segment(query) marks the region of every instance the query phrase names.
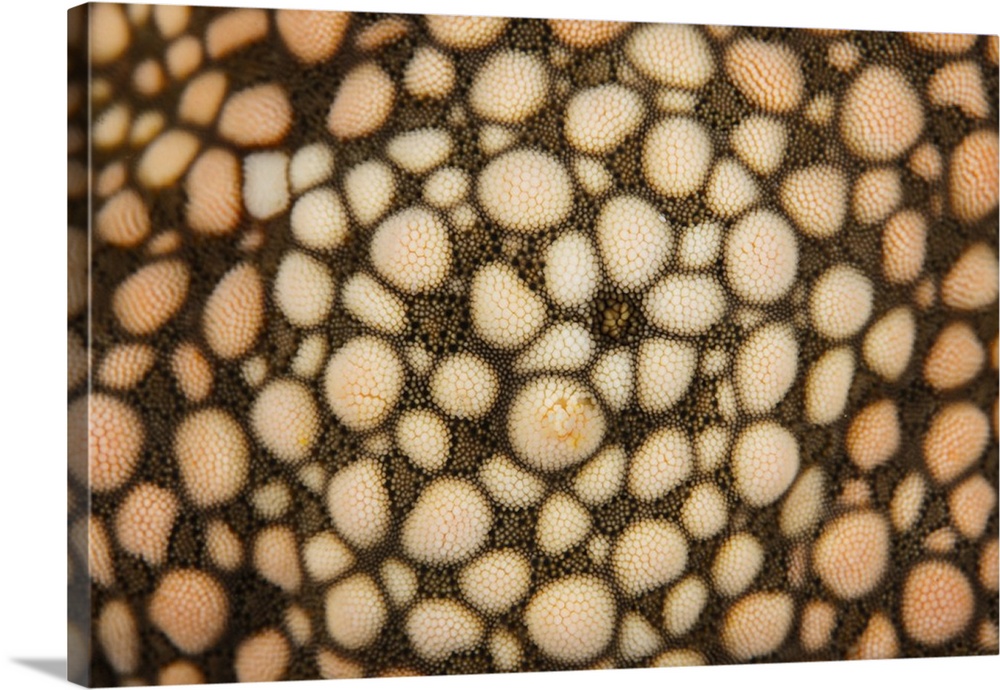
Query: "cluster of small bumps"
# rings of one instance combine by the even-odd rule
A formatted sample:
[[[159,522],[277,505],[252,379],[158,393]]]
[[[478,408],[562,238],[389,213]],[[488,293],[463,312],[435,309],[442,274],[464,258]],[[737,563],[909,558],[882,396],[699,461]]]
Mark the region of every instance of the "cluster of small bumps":
[[[94,684],[177,683],[984,653],[997,652],[997,201],[997,37],[742,28],[97,4],[89,10],[94,127],[70,129],[69,370],[71,587],[89,591]],[[83,157],[93,146],[93,251],[88,250]],[[85,108],[81,83],[70,83],[71,118]],[[71,643],[90,633],[71,620]]]

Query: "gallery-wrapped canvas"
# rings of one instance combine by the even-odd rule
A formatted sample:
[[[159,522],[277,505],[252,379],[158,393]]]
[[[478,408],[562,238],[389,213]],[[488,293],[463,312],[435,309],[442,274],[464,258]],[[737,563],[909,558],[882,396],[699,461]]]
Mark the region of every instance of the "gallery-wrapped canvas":
[[[998,39],[988,36],[93,3],[69,12],[68,416],[69,672],[75,683],[106,686],[996,654],[998,645]]]

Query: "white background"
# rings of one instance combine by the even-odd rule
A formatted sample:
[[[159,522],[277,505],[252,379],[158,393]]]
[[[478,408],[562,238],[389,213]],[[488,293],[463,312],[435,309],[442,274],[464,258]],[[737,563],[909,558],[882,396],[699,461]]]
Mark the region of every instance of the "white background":
[[[0,587],[0,689],[59,688],[65,653],[65,320],[65,40],[65,2],[8,1],[0,25],[0,106],[3,148],[0,152],[0,300],[0,341],[3,349],[0,366]],[[600,18],[701,23],[994,33],[1000,31],[996,3],[955,0],[880,2],[876,0],[803,0],[788,3],[724,2],[717,0],[621,0],[556,2],[552,0],[419,0],[408,3],[386,0],[302,0],[298,2],[249,2],[261,6],[494,14],[512,16]],[[591,673],[496,675],[471,678],[339,681],[344,687],[401,689],[458,688],[470,682],[486,690],[505,688],[512,683],[529,690],[564,682],[592,688],[627,684],[638,689],[687,686],[739,688],[847,688],[864,687],[949,690],[954,686],[979,690],[994,686],[1000,674],[1000,657],[962,659],[752,666]],[[275,683],[254,686],[266,690],[293,687]],[[294,687],[319,687],[320,681]]]

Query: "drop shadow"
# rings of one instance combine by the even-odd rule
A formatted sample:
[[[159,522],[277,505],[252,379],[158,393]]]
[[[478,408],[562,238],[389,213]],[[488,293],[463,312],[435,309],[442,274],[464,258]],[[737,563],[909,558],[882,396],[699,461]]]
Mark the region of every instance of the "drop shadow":
[[[55,677],[61,680],[66,680],[67,666],[67,660],[64,658],[13,658],[12,661],[47,675]]]

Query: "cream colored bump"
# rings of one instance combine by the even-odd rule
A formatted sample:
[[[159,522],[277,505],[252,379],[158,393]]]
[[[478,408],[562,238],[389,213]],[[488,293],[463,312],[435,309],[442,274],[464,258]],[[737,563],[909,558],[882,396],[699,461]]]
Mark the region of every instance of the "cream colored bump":
[[[985,449],[989,439],[989,422],[986,414],[971,402],[962,401],[948,404],[939,409],[932,418],[923,439],[923,452],[926,465],[933,479],[939,484],[947,484],[957,478],[977,462]]]
[[[402,300],[367,274],[359,273],[349,278],[341,290],[344,307],[350,314],[369,327],[391,334],[400,334],[405,330],[407,323],[405,306]]]
[[[899,532],[903,533],[908,531],[914,527],[919,519],[927,492],[927,483],[919,472],[912,472],[899,483],[894,491],[890,504],[890,517],[894,528]]]
[[[197,136],[184,130],[175,129],[158,136],[144,151],[137,165],[136,174],[137,180],[149,189],[159,189],[172,186],[186,171],[200,148],[200,142]]]
[[[224,138],[241,147],[264,147],[279,144],[284,138],[292,125],[292,108],[284,88],[274,82],[251,87],[230,95],[223,106],[218,125],[219,134]]]
[[[335,284],[330,271],[326,265],[304,253],[296,251],[286,252],[279,265],[275,278],[273,297],[277,306],[290,323],[301,328],[319,325],[325,320],[334,301],[335,293]]]
[[[738,297],[753,303],[769,303],[785,295],[796,278],[798,250],[794,233],[786,221],[772,211],[755,211],[742,218],[731,230],[726,244],[725,263],[727,281]]]
[[[958,61],[948,63],[937,69],[928,82],[927,89],[928,98],[932,104],[939,107],[956,106],[969,118],[981,119],[988,116],[990,109],[979,66],[974,61]]]
[[[841,417],[846,406],[851,385],[854,377],[855,361],[852,348],[842,347],[826,351],[810,368],[806,376],[805,401],[805,417],[808,422],[819,425],[831,424]]]
[[[436,41],[449,48],[461,50],[467,50],[486,47],[493,43],[503,32],[507,25],[508,19],[501,17],[439,15],[427,15],[425,19],[428,30]]]
[[[915,143],[924,128],[924,116],[919,97],[904,74],[896,68],[879,65],[866,67],[849,87],[842,106],[840,128],[841,136],[852,152],[863,158],[876,161],[890,160],[901,155]]]
[[[926,181],[937,181],[943,172],[944,166],[940,150],[932,142],[926,142],[916,147],[910,156],[908,164],[911,171]]]
[[[253,552],[253,566],[257,573],[265,580],[275,585],[286,592],[293,593],[299,589],[301,582],[301,570],[299,562],[298,547],[295,535],[291,528],[284,526],[271,526],[260,530],[254,539]]]
[[[451,265],[451,245],[447,226],[437,214],[425,208],[414,206],[392,215],[379,226],[371,241],[370,256],[375,270],[386,280],[401,290],[410,294],[425,293],[440,285],[448,275]]]
[[[642,100],[638,94],[630,89],[614,84],[607,84],[578,91],[567,103],[565,117],[565,135],[571,146],[585,153],[600,154],[612,151],[637,129],[641,123],[645,110]]]
[[[849,600],[859,598],[871,592],[880,582],[888,567],[890,559],[890,537],[888,524],[881,514],[869,511],[856,511],[828,523],[815,543],[812,554],[813,567],[827,588],[840,598]]]
[[[837,620],[837,610],[832,604],[821,600],[811,600],[805,606],[802,613],[800,623],[800,641],[804,650],[811,653],[824,649],[830,645]]]
[[[858,65],[861,60],[861,53],[858,47],[849,40],[846,39],[830,43],[827,50],[827,63],[842,73],[848,73]]]
[[[392,111],[395,101],[395,87],[391,77],[374,62],[366,62],[352,69],[344,78],[338,89],[327,118],[327,128],[336,138],[347,140],[366,136],[380,129]]]
[[[522,468],[505,455],[494,455],[483,462],[478,473],[478,479],[492,499],[497,503],[507,508],[520,509],[537,504],[545,494],[545,482]]]
[[[162,564],[166,560],[170,537],[180,508],[179,501],[170,490],[147,483],[143,483],[134,487],[123,500],[116,516],[115,529],[118,542],[124,550],[154,566]]]
[[[562,235],[550,245],[545,254],[545,281],[548,294],[558,305],[571,308],[583,306],[594,297],[600,277],[600,269],[593,245],[586,236],[574,232]]]
[[[847,264],[838,264],[825,271],[814,284],[810,297],[810,314],[812,325],[820,335],[830,339],[837,340],[851,337],[859,331],[869,319],[873,305],[873,287],[871,281],[857,269]]]
[[[298,199],[292,209],[290,224],[293,236],[298,243],[308,248],[320,251],[329,251],[342,245],[349,237],[349,222],[346,210],[337,193],[332,188],[322,187],[308,192]]]
[[[241,363],[240,370],[244,381],[250,388],[258,388],[263,384],[267,377],[269,372],[268,362],[263,355],[259,354],[248,358]]]
[[[483,620],[470,609],[452,599],[425,599],[412,608],[408,614],[404,629],[417,655],[426,660],[434,662],[443,661],[453,654],[473,650],[480,644],[484,634]]]
[[[759,189],[754,179],[746,169],[736,160],[727,158],[716,163],[709,177],[705,193],[707,206],[713,213],[723,218],[734,218],[756,203],[759,198]]]
[[[998,201],[998,174],[997,170],[998,152],[998,137],[996,133],[987,129],[975,131],[965,137],[952,152],[949,173],[949,196],[951,207],[960,221],[972,223],[983,218],[996,209]]]
[[[759,175],[769,175],[779,168],[783,159],[788,139],[787,131],[783,123],[770,117],[755,115],[743,120],[730,134],[730,145],[738,157],[752,170]]]
[[[531,467],[548,472],[561,470],[577,464],[588,458],[598,447],[605,433],[606,423],[603,413],[591,392],[584,386],[572,379],[549,376],[535,379],[524,386],[516,395],[508,413],[507,428],[511,444],[518,456]]]
[[[705,269],[713,266],[719,257],[723,231],[723,227],[720,223],[706,222],[691,226],[685,229],[679,241],[677,251],[678,259],[682,267],[689,269]]]
[[[320,532],[309,538],[303,545],[303,564],[309,577],[318,582],[327,582],[335,579],[349,570],[355,564],[355,556],[344,542],[332,532]]]
[[[895,658],[899,653],[899,643],[895,626],[886,614],[880,612],[873,615],[859,637],[849,649],[847,655],[848,659],[886,659]]]
[[[882,221],[899,206],[902,200],[902,185],[899,169],[888,167],[867,169],[855,182],[851,199],[853,215],[858,222],[864,225],[869,225]]]
[[[815,465],[800,473],[783,501],[779,517],[779,526],[784,536],[794,539],[807,535],[818,525],[823,516],[826,502],[826,478],[822,469]]]
[[[908,367],[916,336],[916,322],[912,312],[907,306],[895,308],[881,317],[866,333],[862,348],[863,358],[869,369],[888,381],[896,381]]]
[[[517,138],[512,128],[490,123],[486,123],[480,127],[479,131],[478,144],[481,151],[488,156],[494,156],[514,146],[517,142]]]
[[[142,61],[134,69],[132,75],[132,86],[135,92],[150,99],[159,94],[165,86],[166,80],[163,69],[157,60],[151,58]]]
[[[346,33],[350,20],[350,13],[344,12],[278,9],[275,15],[275,23],[279,34],[288,50],[301,62],[307,65],[314,65],[330,59],[338,50]]]
[[[911,282],[917,278],[922,269],[925,255],[928,225],[925,216],[917,211],[908,209],[895,214],[887,221],[883,229],[882,244],[882,264],[884,276],[891,282],[898,284]]]
[[[79,535],[75,529],[72,534],[74,543],[79,543],[82,548],[86,550],[86,560],[89,570],[90,578],[97,584],[106,588],[112,587],[116,581],[112,556],[112,542],[103,522],[97,517],[92,515],[88,518],[83,518],[75,524],[82,528]]]
[[[718,469],[728,457],[727,452],[729,444],[729,431],[725,426],[714,425],[707,427],[696,436],[694,446],[699,471],[708,473]]]
[[[289,159],[286,153],[279,151],[268,151],[248,155],[244,160],[244,176],[243,195],[245,208],[253,217],[263,220],[269,219],[284,211],[288,207],[290,200],[287,175]]]
[[[229,414],[219,409],[207,408],[189,415],[177,429],[174,439],[174,449],[187,495],[197,506],[206,507],[224,503],[232,499],[242,490],[248,474],[250,461],[248,445],[240,426]]]
[[[997,504],[997,496],[996,491],[987,479],[981,474],[974,474],[951,490],[948,499],[948,507],[952,522],[961,535],[973,542],[983,536],[990,518]]]
[[[379,570],[379,575],[386,592],[392,605],[397,608],[407,608],[417,594],[419,583],[417,575],[413,568],[402,561],[394,558],[384,560]]]
[[[377,639],[388,618],[388,614],[382,594],[374,580],[366,574],[359,573],[351,576],[330,587],[325,596],[325,619],[327,631],[332,639],[347,650],[358,650],[369,646]]]
[[[240,50],[264,39],[268,32],[268,15],[264,10],[247,8],[228,11],[214,19],[208,26],[204,36],[207,52],[212,59],[217,60]]]
[[[95,622],[95,636],[108,662],[117,673],[123,675],[135,672],[139,664],[142,647],[142,639],[139,634],[136,618],[129,604],[121,599],[113,599],[103,606]]]
[[[833,119],[836,106],[836,100],[832,94],[825,92],[817,95],[804,106],[803,113],[807,120],[818,127],[826,127]]]
[[[845,439],[845,444],[848,456],[855,465],[863,471],[870,471],[888,461],[898,450],[901,440],[901,432],[898,409],[892,400],[884,399],[870,404],[856,414],[852,420]]]
[[[662,88],[655,93],[654,100],[654,104],[661,112],[671,114],[687,114],[689,115],[694,113],[698,102],[698,97],[697,92],[686,91],[681,89],[666,88]]]
[[[742,593],[753,583],[764,563],[765,553],[758,540],[748,533],[742,532],[729,537],[718,550],[711,566],[712,581],[716,591],[727,597],[734,597]]]
[[[664,338],[649,338],[640,343],[636,357],[635,374],[636,396],[640,406],[644,411],[653,413],[661,412],[671,408],[684,397],[696,373],[698,352],[692,344]]]
[[[248,262],[236,266],[223,276],[207,300],[203,314],[203,328],[206,341],[213,353],[224,359],[236,359],[247,353],[255,343],[264,321],[264,287],[257,269]]]
[[[121,390],[126,390],[132,388],[144,379],[154,364],[155,358],[155,351],[148,345],[134,343],[112,346],[105,355],[97,372],[97,380],[106,387]]]
[[[326,502],[327,510],[335,527],[341,536],[353,546],[364,549],[377,545],[386,536],[391,522],[390,499],[386,484],[385,472],[379,463],[369,458],[363,458],[339,470],[331,479],[327,489]]]
[[[351,212],[361,225],[366,226],[373,224],[388,210],[393,200],[396,184],[392,170],[387,164],[377,161],[366,161],[348,171],[343,181],[344,192]]]
[[[555,493],[548,498],[539,509],[535,533],[535,543],[542,552],[552,556],[561,554],[582,542],[587,536],[592,526],[592,520],[586,508],[577,500],[565,493]]]
[[[523,599],[529,593],[531,576],[531,564],[525,556],[513,549],[503,549],[485,553],[463,569],[459,577],[459,585],[466,600],[479,610],[488,615],[495,615],[506,611]]]
[[[788,324],[772,323],[755,330],[738,350],[735,360],[733,378],[742,408],[751,413],[757,414],[769,411],[782,400],[795,380],[798,364],[798,346],[793,329]]]
[[[565,45],[579,49],[589,49],[604,45],[612,41],[628,29],[630,25],[625,22],[593,20],[570,20],[550,19],[546,21],[556,38]]]
[[[957,637],[970,623],[974,613],[975,603],[973,590],[965,575],[955,566],[944,561],[928,560],[914,567],[907,576],[903,589],[901,603],[901,616],[904,630],[911,639],[929,646],[937,646]]]
[[[446,130],[431,128],[423,128],[399,134],[389,141],[386,147],[386,154],[396,165],[413,174],[422,174],[429,171],[445,162],[452,150],[452,144],[451,137]]]
[[[443,360],[434,372],[430,384],[431,396],[436,405],[449,415],[465,419],[480,418],[489,412],[496,400],[499,391],[500,381],[493,367],[481,358],[470,353],[460,353]]]
[[[156,257],[165,256],[177,252],[182,246],[182,237],[180,232],[174,229],[170,229],[159,233],[150,239],[146,246],[146,252],[151,256]]]
[[[514,270],[505,264],[493,263],[479,269],[473,278],[470,294],[472,323],[478,336],[491,345],[507,349],[523,346],[535,335],[544,324],[546,316],[545,302],[532,291],[526,282],[519,278]]]
[[[414,52],[413,56],[406,66],[403,77],[403,86],[406,91],[418,98],[444,99],[452,92],[456,79],[456,69],[450,57],[434,48],[429,46],[420,46]]]
[[[976,41],[977,37],[971,34],[925,33],[906,33],[906,38],[911,44],[924,51],[934,53],[949,55],[961,54],[973,47]]]
[[[319,676],[324,679],[356,679],[364,677],[364,669],[361,664],[341,654],[325,649],[319,649],[316,653],[316,663]]]
[[[386,17],[375,22],[355,35],[354,44],[358,49],[364,52],[372,52],[397,42],[403,38],[410,32],[411,26],[409,22],[399,17]]]
[[[593,355],[595,344],[587,328],[581,324],[570,322],[556,323],[542,333],[517,359],[514,366],[519,372],[574,371],[585,367]]]
[[[121,326],[130,333],[136,335],[149,335],[160,329],[180,310],[186,300],[190,279],[190,272],[186,265],[178,260],[163,260],[144,266],[131,275],[116,288],[112,298],[112,310]]]
[[[679,429],[668,427],[656,431],[649,435],[634,453],[628,471],[628,490],[631,495],[643,501],[653,501],[665,496],[688,478],[693,470],[693,461],[691,447],[686,434]]]
[[[933,554],[949,554],[954,552],[958,538],[956,531],[949,526],[945,526],[937,529],[927,534],[923,541],[923,546],[926,551]]]
[[[493,515],[487,499],[475,485],[465,480],[448,477],[435,480],[423,490],[403,523],[400,542],[408,556],[422,563],[434,565],[457,563],[463,561],[481,549],[485,544],[493,522]]]
[[[666,332],[684,335],[695,335],[704,333],[721,320],[726,313],[727,303],[725,292],[717,279],[705,274],[670,274],[654,285],[647,293],[643,303],[644,311],[651,324]]]
[[[275,456],[284,462],[297,463],[307,458],[319,432],[320,415],[312,395],[306,387],[294,381],[286,379],[273,381],[264,388],[257,397],[250,412],[250,421],[255,434],[265,447]]]
[[[803,98],[805,82],[800,63],[795,53],[786,46],[745,37],[726,48],[725,65],[727,75],[745,97],[754,105],[768,112],[785,113],[795,109]]]
[[[192,662],[183,659],[179,659],[161,668],[157,677],[159,685],[191,685],[202,684],[206,683],[204,674],[200,668]],[[130,5],[129,7],[139,7],[136,5]]]
[[[969,383],[979,372],[985,363],[986,355],[985,350],[977,335],[970,325],[964,322],[957,321],[948,324],[939,332],[924,361],[924,379],[934,388],[939,391],[957,388]]]
[[[716,535],[724,529],[728,521],[727,498],[718,487],[711,483],[705,482],[694,487],[682,506],[680,516],[681,522],[688,534],[696,539],[707,539]]]
[[[124,161],[117,160],[103,167],[94,182],[94,191],[99,198],[106,198],[120,191],[125,184],[127,180],[128,171]]]
[[[786,177],[782,183],[780,195],[782,205],[801,231],[808,236],[820,239],[830,238],[839,232],[846,217],[848,186],[846,178],[838,169],[828,165],[817,165],[795,171]]]
[[[613,638],[616,620],[616,607],[614,598],[607,585],[593,576],[573,575],[547,584],[531,598],[525,610],[524,618],[529,638],[547,656],[564,663],[579,664],[595,658],[606,648]]]
[[[672,587],[664,599],[663,608],[663,615],[664,627],[670,635],[678,637],[687,633],[698,623],[709,597],[709,590],[702,580],[696,576],[689,576]]]
[[[329,179],[334,169],[334,157],[331,148],[324,143],[319,142],[300,147],[293,156],[289,166],[289,179],[291,190],[295,193],[300,193]]]
[[[250,499],[255,512],[260,518],[270,521],[276,520],[286,515],[292,506],[292,496],[291,491],[286,483],[280,480],[272,480],[255,489],[251,495]]]
[[[501,155],[490,162],[480,174],[477,183],[477,197],[487,215],[505,229],[523,233],[533,233],[560,223],[567,217],[572,209],[573,191],[570,179],[561,162],[552,155],[536,149],[519,149]]]
[[[241,566],[243,562],[243,546],[235,532],[224,522],[220,520],[211,520],[206,527],[205,542],[208,557],[215,566],[225,571],[231,571]]]
[[[166,49],[165,58],[167,69],[171,76],[178,81],[186,79],[190,76],[200,67],[203,57],[203,50],[200,41],[193,36],[187,35],[176,39]]]
[[[161,578],[149,601],[148,608],[148,620],[157,628],[183,653],[192,655],[201,653],[212,647],[225,631],[229,615],[229,604],[225,590],[215,578],[201,571],[193,569],[181,569],[169,572]]]
[[[148,145],[157,135],[161,133],[166,125],[166,119],[162,112],[154,110],[147,110],[137,116],[133,122],[129,136],[129,141],[132,147],[136,148]]]
[[[625,479],[628,462],[628,458],[620,446],[615,445],[606,447],[580,469],[573,482],[573,489],[575,493],[586,505],[593,506],[604,504],[616,495],[620,490]]]
[[[96,66],[102,66],[110,63],[119,58],[127,49],[131,41],[131,31],[123,7],[108,3],[98,3],[93,6],[89,13],[90,24],[89,33],[89,41],[90,57]]]
[[[235,229],[242,215],[241,174],[239,161],[230,151],[214,147],[202,153],[191,167],[185,180],[185,190],[187,194],[186,219],[188,226],[197,233],[213,236],[228,234]]]
[[[324,387],[327,401],[338,420],[350,429],[358,431],[370,430],[378,427],[391,412],[395,406],[403,387],[405,373],[397,352],[383,340],[369,336],[360,336],[349,341],[332,356],[326,370]]]
[[[517,637],[508,630],[501,629],[493,631],[488,644],[489,652],[495,666],[501,671],[515,671],[520,668],[522,660],[522,653],[520,643]]]
[[[648,24],[637,27],[631,34],[625,46],[625,54],[638,71],[647,77],[664,85],[689,89],[697,89],[705,85],[714,73],[715,65],[709,45],[696,27],[678,24]]]
[[[612,410],[619,411],[627,405],[632,396],[634,386],[633,379],[634,368],[631,353],[625,349],[615,349],[602,354],[592,367],[590,379],[598,393],[604,401]]]
[[[535,56],[517,51],[509,50],[496,53],[487,60],[475,75],[468,96],[469,104],[473,112],[484,119],[505,123],[523,122],[541,109],[546,102],[549,88],[549,78],[544,63]]]
[[[443,468],[448,459],[451,442],[449,429],[443,419],[432,411],[423,409],[413,409],[405,411],[397,422],[395,430],[396,445],[405,456],[416,466],[428,472],[435,472]]]
[[[117,148],[126,140],[131,119],[130,108],[124,103],[117,103],[102,111],[95,120],[92,127],[92,140],[95,146],[100,149],[111,150]]]
[[[1000,566],[998,566],[998,541],[995,537],[985,542],[981,548],[977,570],[980,583],[986,590],[994,593],[998,591],[998,587],[1000,575]]]
[[[667,197],[684,197],[692,194],[700,188],[708,172],[712,159],[713,148],[709,134],[705,127],[696,120],[682,117],[672,117],[661,121],[654,125],[646,136],[643,148],[642,161],[643,175],[650,186],[661,195]]]
[[[601,195],[608,191],[613,183],[613,179],[610,173],[600,160],[584,156],[576,156],[573,161],[573,172],[579,185],[589,194],[593,196]]]
[[[181,121],[202,127],[207,127],[212,124],[221,106],[228,87],[228,79],[222,71],[208,71],[192,79],[181,94],[178,106],[178,116]]]
[[[977,310],[988,306],[997,300],[998,290],[998,267],[996,253],[986,243],[976,243],[967,248],[953,265],[941,283],[941,299],[946,306],[958,310]]]
[[[790,632],[794,618],[794,603],[791,596],[782,592],[757,592],[740,599],[728,609],[723,620],[721,639],[724,647],[736,660],[743,661],[767,655],[778,649]]]
[[[744,430],[736,440],[732,452],[732,468],[736,490],[743,500],[751,506],[759,507],[773,504],[789,487],[797,474],[799,466],[798,444],[794,436],[780,425],[770,421],[756,423]]]
[[[285,678],[291,658],[291,649],[285,636],[276,629],[266,629],[256,633],[240,642],[236,649],[233,664],[233,668],[237,682],[275,682]]]
[[[466,198],[470,187],[470,176],[466,171],[455,167],[449,167],[440,169],[431,174],[424,183],[422,190],[423,199],[430,205],[440,209],[444,209],[454,207]]]
[[[669,259],[673,241],[671,231],[662,213],[649,203],[637,197],[618,196],[605,203],[596,222],[597,242],[608,277],[618,286],[627,290],[637,290],[649,285]]]
[[[983,53],[986,58],[992,65],[997,66],[1000,61],[1000,37],[993,35],[987,37]]]
[[[653,626],[639,612],[631,611],[623,616],[619,629],[619,640],[618,651],[624,658],[634,662],[649,656],[662,647],[662,639]]]

